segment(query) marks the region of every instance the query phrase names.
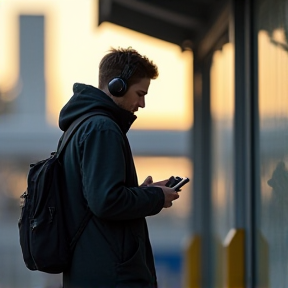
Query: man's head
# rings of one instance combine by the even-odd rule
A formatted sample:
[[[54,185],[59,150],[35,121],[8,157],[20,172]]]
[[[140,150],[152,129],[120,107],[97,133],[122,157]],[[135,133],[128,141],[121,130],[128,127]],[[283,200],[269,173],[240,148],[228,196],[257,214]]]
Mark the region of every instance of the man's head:
[[[99,89],[103,90],[106,94],[114,100],[114,102],[122,108],[133,113],[138,110],[139,107],[144,108],[145,106],[145,100],[144,96],[147,94],[151,79],[156,79],[158,76],[158,69],[156,65],[145,56],[140,55],[136,50],[130,48],[126,49],[121,48],[117,49],[112,48],[102,59],[99,66]]]

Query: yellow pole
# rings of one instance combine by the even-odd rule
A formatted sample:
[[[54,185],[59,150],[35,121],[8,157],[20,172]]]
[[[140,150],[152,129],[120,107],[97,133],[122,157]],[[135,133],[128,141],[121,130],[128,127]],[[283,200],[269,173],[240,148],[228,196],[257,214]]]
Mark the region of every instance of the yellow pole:
[[[186,288],[200,288],[201,286],[201,239],[199,235],[195,235],[189,239],[188,244],[185,250],[184,259],[184,274],[183,287]]]
[[[226,277],[223,279],[226,279],[225,283],[227,288],[245,288],[245,233],[244,229],[231,229],[228,234],[224,242],[225,258],[224,258],[226,269],[224,267],[224,272]]]

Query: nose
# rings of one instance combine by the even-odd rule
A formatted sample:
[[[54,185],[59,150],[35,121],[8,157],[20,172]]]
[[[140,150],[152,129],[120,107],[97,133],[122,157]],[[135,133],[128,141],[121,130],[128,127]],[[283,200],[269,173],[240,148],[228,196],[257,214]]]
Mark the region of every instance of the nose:
[[[145,96],[143,96],[139,98],[139,104],[138,102],[139,107],[144,108],[145,108]]]

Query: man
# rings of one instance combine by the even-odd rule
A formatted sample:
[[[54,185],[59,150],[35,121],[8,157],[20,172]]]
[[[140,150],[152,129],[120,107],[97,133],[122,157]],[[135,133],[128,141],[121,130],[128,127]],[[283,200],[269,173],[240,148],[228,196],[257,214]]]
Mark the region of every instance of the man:
[[[113,49],[101,60],[99,68],[99,89],[92,86],[76,83],[73,87],[74,94],[61,111],[59,121],[60,128],[65,131],[74,120],[89,111],[99,111],[101,115],[92,116],[81,125],[67,146],[63,156],[63,162],[67,187],[65,198],[67,202],[67,208],[66,215],[69,220],[68,229],[72,236],[84,216],[88,205],[93,215],[76,245],[70,269],[63,274],[63,280],[64,288],[74,288],[157,287],[157,283],[153,257],[145,217],[159,213],[163,207],[167,208],[172,206],[172,201],[180,196],[171,188],[165,186],[166,180],[154,184],[150,176],[139,186],[130,147],[126,135],[133,121],[137,118],[134,114],[139,108],[145,108],[145,96],[148,92],[151,79],[157,78],[158,72],[157,66],[145,56],[141,56],[138,52],[132,49]]]

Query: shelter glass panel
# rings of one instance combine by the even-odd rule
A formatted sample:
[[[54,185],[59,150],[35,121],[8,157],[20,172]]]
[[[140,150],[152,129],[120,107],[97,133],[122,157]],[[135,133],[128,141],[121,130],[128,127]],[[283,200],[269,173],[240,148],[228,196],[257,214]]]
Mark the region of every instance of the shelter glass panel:
[[[234,183],[234,162],[233,158],[234,152],[233,144],[234,126],[233,124],[234,120],[234,47],[232,43],[228,43],[223,46],[221,50],[214,52],[211,69],[211,119],[211,159],[212,163],[211,174],[212,183],[211,187],[212,209],[212,227],[214,246],[213,244],[215,287],[223,287],[223,277],[221,261],[223,255],[223,243],[231,228],[233,227],[234,219],[233,207],[234,195],[233,187]]]
[[[288,0],[258,0],[256,12],[257,16],[258,58],[259,135],[259,166],[258,170],[260,175],[256,175],[259,184],[256,201],[257,268],[257,287],[266,287],[275,288],[288,286],[288,181],[288,81],[288,23],[287,18]]]

